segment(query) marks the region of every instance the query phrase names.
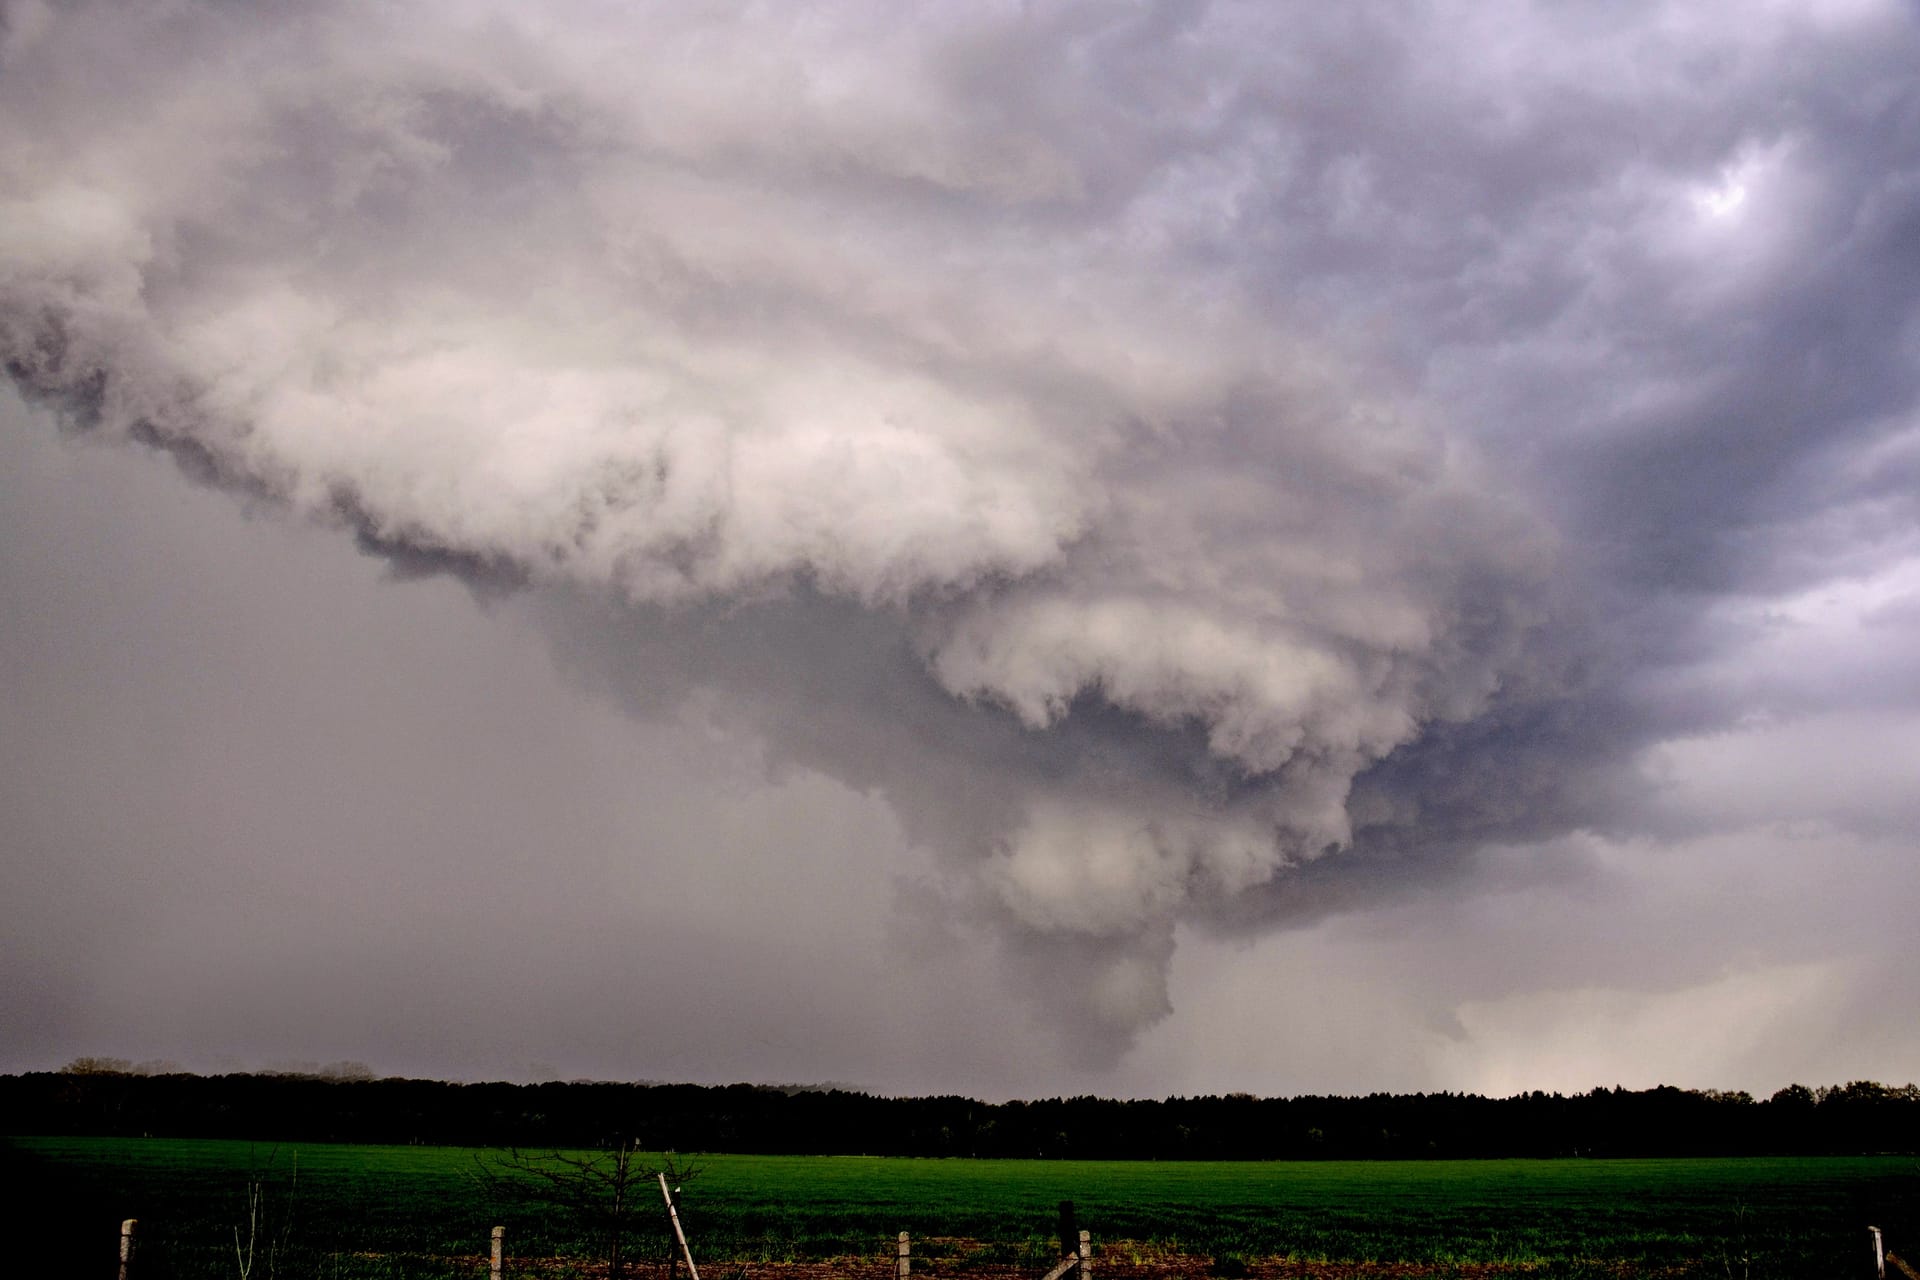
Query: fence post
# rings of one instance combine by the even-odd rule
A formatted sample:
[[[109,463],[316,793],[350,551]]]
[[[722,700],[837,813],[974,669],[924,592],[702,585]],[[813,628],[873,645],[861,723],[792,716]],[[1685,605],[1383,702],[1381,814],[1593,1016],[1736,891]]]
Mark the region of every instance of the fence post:
[[[504,1252],[504,1226],[496,1225],[491,1230],[491,1251],[490,1270],[491,1280],[502,1280]]]
[[[130,1218],[122,1221],[121,1228],[119,1262],[119,1280],[129,1280],[134,1248],[137,1219]]]
[[[910,1272],[910,1241],[909,1232],[901,1231],[898,1235],[896,1273],[896,1280],[909,1280]]]
[[[687,1266],[691,1280],[700,1280],[698,1272],[679,1217],[673,1193],[668,1186],[666,1175],[664,1171],[657,1173],[659,1186],[666,1204],[672,1231],[679,1245],[680,1252]]]
[[[1092,1280],[1091,1261],[1090,1234],[1088,1230],[1083,1229],[1078,1232],[1077,1244],[1078,1264],[1078,1271],[1077,1280]]]

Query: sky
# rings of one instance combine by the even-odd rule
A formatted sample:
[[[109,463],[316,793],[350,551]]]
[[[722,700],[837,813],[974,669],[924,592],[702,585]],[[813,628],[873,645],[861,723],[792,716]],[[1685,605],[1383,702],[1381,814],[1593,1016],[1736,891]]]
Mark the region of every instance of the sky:
[[[880,1092],[1004,1097],[1689,1087],[1911,1080],[1920,1046],[1920,374],[1920,8],[1901,0],[1699,3],[673,5],[12,0],[0,6],[0,909],[0,1071],[42,1070],[90,1054],[214,1071],[361,1062],[382,1075],[838,1083]]]

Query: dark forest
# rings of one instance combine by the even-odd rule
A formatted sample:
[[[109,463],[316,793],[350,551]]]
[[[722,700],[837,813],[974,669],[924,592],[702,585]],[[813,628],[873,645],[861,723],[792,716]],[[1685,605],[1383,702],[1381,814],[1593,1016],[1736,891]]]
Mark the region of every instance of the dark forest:
[[[339,1073],[268,1073],[204,1076],[86,1064],[78,1069],[0,1077],[0,1130],[15,1134],[125,1135],[508,1146],[589,1146],[630,1139],[659,1150],[760,1153],[1111,1159],[1453,1158],[1512,1156],[1651,1156],[1908,1152],[1920,1149],[1920,1088],[1863,1081],[1815,1089],[1795,1084],[1759,1101],[1745,1093],[1658,1087],[1637,1091],[1614,1088],[1569,1095],[1536,1092],[1504,1098],[1452,1093],[1266,1098],[1242,1094],[1138,1100],[1073,1097],[991,1104],[960,1097],[892,1098],[833,1088],[597,1082],[468,1084]]]

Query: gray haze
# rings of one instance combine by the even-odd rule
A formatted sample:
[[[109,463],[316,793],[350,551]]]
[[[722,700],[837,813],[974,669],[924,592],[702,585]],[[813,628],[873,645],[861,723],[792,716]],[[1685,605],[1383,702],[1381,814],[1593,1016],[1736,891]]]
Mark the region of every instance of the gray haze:
[[[212,1066],[357,1059],[396,1073],[846,1081],[897,1092],[1485,1089],[1911,1076],[1916,967],[1895,940],[1920,897],[1920,28],[1909,5],[1837,0],[1764,6],[1194,5],[691,8],[9,3],[0,43],[0,618],[2,1068],[99,1053]]]

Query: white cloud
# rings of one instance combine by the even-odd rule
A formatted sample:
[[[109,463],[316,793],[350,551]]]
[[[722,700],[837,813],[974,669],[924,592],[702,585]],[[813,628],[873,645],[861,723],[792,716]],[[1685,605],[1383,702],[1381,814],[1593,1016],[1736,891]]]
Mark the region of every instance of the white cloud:
[[[577,683],[683,733],[697,712],[754,759],[844,789],[821,813],[885,806],[942,887],[932,897],[1053,971],[1028,985],[1089,1015],[1110,1046],[1163,1015],[1175,927],[1318,926],[1392,880],[1391,904],[1489,869],[1489,846],[1553,854],[1567,832],[1768,833],[1776,822],[1845,845],[1904,821],[1905,707],[1920,702],[1901,603],[1914,594],[1906,448],[1916,388],[1910,351],[1911,23],[1888,6],[1770,7],[1732,25],[1693,6],[1292,10],[1134,7],[612,11],[596,5],[383,8],[350,2],[299,6],[276,21],[212,4],[21,6],[8,21],[0,102],[0,346],[15,380],[109,436],[161,444],[198,473],[351,533],[395,563],[523,584]],[[1547,982],[1648,1054],[1677,991],[1802,973],[1803,956],[1704,971],[1690,943],[1662,939],[1679,977]],[[1491,1045],[1549,1015],[1520,991],[1434,991]],[[1633,859],[1609,889],[1649,931],[1665,918],[1634,891],[1656,873]],[[1637,760],[1677,781],[1661,805],[1620,782]],[[1753,866],[1818,856],[1768,837]]]

